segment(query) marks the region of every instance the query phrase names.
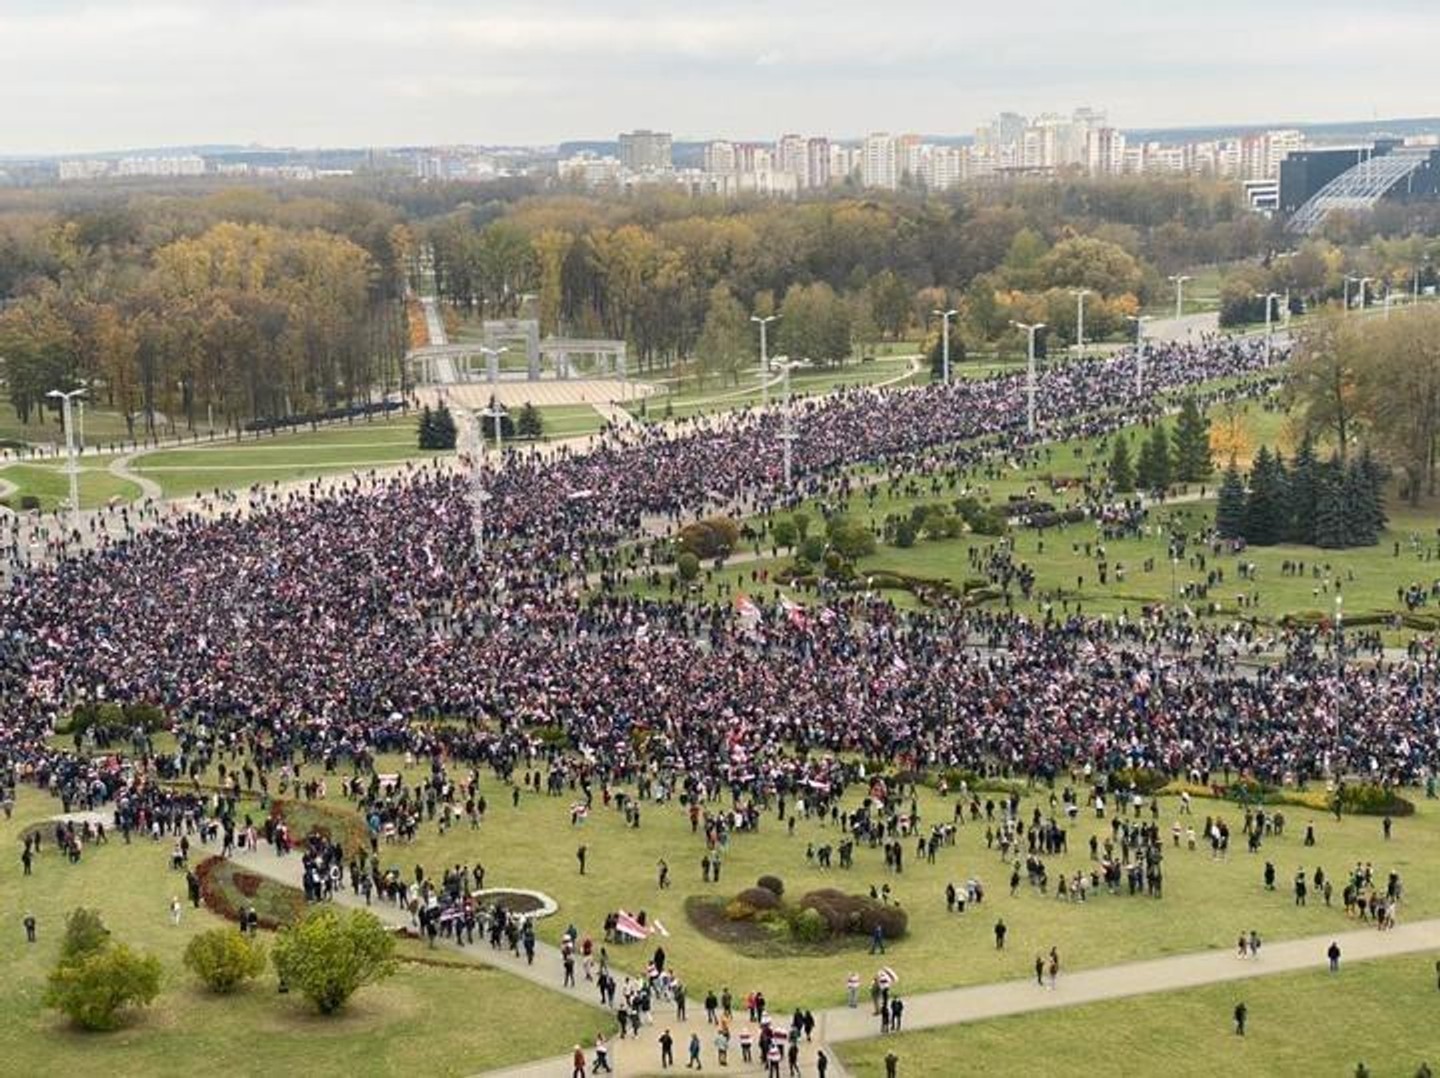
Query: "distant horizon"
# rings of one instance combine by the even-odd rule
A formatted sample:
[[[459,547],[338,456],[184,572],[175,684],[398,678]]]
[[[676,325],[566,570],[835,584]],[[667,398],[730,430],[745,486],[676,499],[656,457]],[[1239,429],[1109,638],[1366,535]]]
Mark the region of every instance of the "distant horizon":
[[[69,149],[46,152],[0,150],[0,161],[43,161],[181,153],[214,154],[237,152],[285,152],[308,153],[376,151],[394,152],[449,147],[472,147],[485,149],[542,150],[568,145],[616,142],[620,131],[643,129],[643,125],[632,125],[607,136],[575,136],[552,141],[510,142],[457,139],[442,141],[386,144],[377,142],[299,144],[274,142],[231,142],[213,139],[197,143],[180,143],[138,146],[112,146],[100,149]],[[1433,125],[1440,134],[1440,115],[1382,117],[1377,119],[1295,120],[1196,123],[1179,125],[1112,125],[1126,134],[1177,135],[1194,133],[1220,137],[1254,131],[1291,129],[1358,128],[1382,129],[1394,125]],[[829,138],[837,142],[859,142],[870,132],[841,134],[790,127],[762,136],[671,134],[674,143],[691,145],[719,141],[742,142],[773,142],[786,133]],[[974,131],[921,131],[894,125],[885,130],[892,134],[915,133],[926,139],[955,140],[973,138]]]

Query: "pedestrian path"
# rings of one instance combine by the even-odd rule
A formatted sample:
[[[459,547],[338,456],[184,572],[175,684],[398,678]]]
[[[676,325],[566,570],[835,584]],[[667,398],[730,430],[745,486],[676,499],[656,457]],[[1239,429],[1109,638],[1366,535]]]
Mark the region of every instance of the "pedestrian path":
[[[1042,988],[1030,979],[905,996],[904,1023],[906,1030],[925,1029],[1159,992],[1166,992],[1290,972],[1324,969],[1326,965],[1326,952],[1332,941],[1340,944],[1343,964],[1440,949],[1440,918],[1406,924],[1384,932],[1372,928],[1264,944],[1257,959],[1241,959],[1230,949],[1202,952],[1067,973],[1062,970],[1055,989]],[[856,1009],[836,1008],[817,1014],[817,1021],[829,1043],[843,1043],[879,1035],[879,1021],[866,1005]]]

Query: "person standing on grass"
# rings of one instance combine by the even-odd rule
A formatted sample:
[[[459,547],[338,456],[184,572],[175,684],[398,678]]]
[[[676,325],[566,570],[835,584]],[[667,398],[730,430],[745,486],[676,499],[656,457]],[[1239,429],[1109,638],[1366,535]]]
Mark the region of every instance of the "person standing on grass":
[[[170,904],[170,919],[172,926],[179,926],[183,907],[178,896],[172,896]]]
[[[1326,953],[1327,955],[1330,972],[1338,972],[1341,955],[1341,950],[1337,941],[1332,941]]]
[[[1245,1003],[1242,1001],[1236,1004],[1233,1014],[1235,1027],[1235,1034],[1239,1036],[1245,1036],[1246,1021],[1248,1014],[1248,1009]]]
[[[885,1068],[886,1078],[897,1078],[898,1072],[898,1065],[899,1059],[896,1053],[889,1051],[885,1057]]]

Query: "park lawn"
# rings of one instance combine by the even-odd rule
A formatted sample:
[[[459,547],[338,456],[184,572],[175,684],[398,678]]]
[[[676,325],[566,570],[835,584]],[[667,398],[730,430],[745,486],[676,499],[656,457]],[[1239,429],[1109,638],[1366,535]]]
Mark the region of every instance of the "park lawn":
[[[462,1076],[565,1052],[610,1023],[603,1013],[498,970],[437,968],[402,961],[398,975],[378,986],[361,990],[339,1017],[325,1020],[307,1009],[299,995],[279,996],[269,969],[246,991],[219,998],[199,989],[180,961],[185,943],[194,933],[227,923],[187,903],[180,928],[169,925],[168,904],[173,893],[185,898],[184,881],[167,867],[171,842],[138,841],[126,848],[116,836],[107,847],[90,847],[78,867],[67,864],[48,841],[30,879],[19,875],[17,846],[22,828],[59,811],[59,801],[22,785],[14,821],[0,821],[0,844],[15,861],[0,877],[0,905],[5,921],[0,937],[0,1015],[0,1057],[13,1075],[91,1072],[138,1078],[194,1075],[196,1068],[222,1064],[227,1075],[260,1077],[298,1072],[339,1078],[407,1072]],[[99,1034],[79,1033],[41,1003],[45,978],[56,957],[65,913],[79,904],[97,907],[116,938],[160,957],[164,966],[162,992],[154,1004],[117,1032]],[[27,910],[38,918],[40,943],[27,946],[19,921]],[[401,954],[423,955],[420,945],[405,943]]]
[[[639,401],[625,405],[634,414],[657,421],[668,413],[671,418],[684,418],[697,415],[736,410],[759,404],[766,395],[772,403],[783,399],[784,389],[783,382],[777,382],[763,395],[759,384],[757,370],[744,372],[740,385],[720,383],[697,389],[692,388],[646,398],[643,409]],[[909,363],[909,350],[900,355],[876,359],[868,362],[851,361],[842,366],[801,370],[791,374],[792,394],[815,396],[850,387],[893,381],[905,373]],[[914,385],[921,374],[898,380],[895,385]]]
[[[1183,1078],[1209,1078],[1214,1075],[1350,1075],[1362,1060],[1375,1078],[1411,1078],[1422,1061],[1440,1068],[1440,997],[1435,984],[1435,954],[1352,963],[1337,978],[1322,970],[1259,977],[1242,982],[1140,996],[856,1042],[839,1048],[839,1056],[855,1078],[883,1075],[885,1055],[892,1050],[900,1059],[898,1072],[906,1078],[947,1078],[959,1074],[1000,1074],[1049,1078],[1059,1071],[1140,1077],[1161,1074]],[[1242,999],[1247,1007],[1247,1035],[1234,1036],[1231,1012]]]
[[[605,422],[595,408],[587,404],[568,405],[536,406],[542,418],[544,437],[550,440],[597,433]],[[518,411],[512,409],[512,414],[518,415]]]
[[[351,464],[362,467],[399,462],[410,459],[428,459],[440,454],[436,451],[418,449],[413,437],[407,442],[355,443],[308,446],[285,446],[260,443],[197,449],[160,450],[138,457],[133,464],[134,471],[145,473],[178,470],[257,470],[295,465],[322,466]]]
[[[18,489],[6,501],[18,510],[22,496],[33,495],[39,499],[41,512],[63,507],[69,501],[69,476],[62,463],[47,463],[41,464],[17,463],[0,467],[0,477],[14,483]],[[102,507],[115,498],[128,502],[139,498],[142,492],[138,485],[110,474],[106,469],[110,457],[85,457],[79,474],[78,489],[82,508]]]
[[[8,391],[0,386],[0,441],[17,441],[35,444],[50,444],[62,446],[66,440],[57,411],[32,412],[29,424],[21,422],[10,402]],[[123,416],[118,412],[86,405],[83,427],[87,443],[128,441],[131,437]]]
[[[184,498],[219,490],[245,489],[251,487],[313,479],[336,475],[367,474],[376,470],[394,470],[411,464],[418,465],[425,462],[414,457],[396,460],[378,460],[368,464],[347,463],[323,464],[310,464],[299,462],[261,467],[159,469],[152,471],[136,469],[160,485],[164,498]]]
[[[1378,819],[1346,818],[1342,823],[1302,808],[1284,808],[1290,824],[1285,837],[1269,840],[1258,857],[1237,848],[1225,862],[1213,862],[1207,850],[1173,849],[1166,838],[1166,898],[1099,895],[1086,904],[1069,904],[1023,888],[1014,899],[1007,894],[1009,869],[984,842],[985,823],[963,825],[954,848],[942,848],[934,866],[915,856],[914,839],[906,841],[904,874],[887,874],[879,848],[857,847],[854,870],[823,872],[806,862],[806,844],[838,843],[839,833],[815,820],[799,820],[792,837],[769,810],[758,832],[733,835],[718,886],[700,880],[704,837],[693,833],[680,804],[643,806],[641,827],[633,829],[597,795],[589,820],[572,827],[569,806],[581,795],[568,791],[560,798],[524,792],[516,809],[509,789],[487,774],[480,785],[490,810],[478,831],[463,823],[441,836],[435,823],[425,823],[413,845],[381,846],[381,867],[484,864],[487,886],[534,888],[547,892],[559,902],[559,914],[540,923],[540,936],[553,944],[569,923],[598,939],[605,915],[619,907],[661,921],[671,934],[659,942],[697,999],[711,986],[743,993],[760,987],[782,1014],[797,1005],[830,1006],[843,1002],[845,978],[853,969],[868,977],[877,965],[860,939],[823,954],[795,954],[793,946],[778,941],[773,958],[753,959],[700,934],[689,922],[683,904],[691,894],[728,899],[764,874],[778,875],[790,897],[827,885],[856,892],[887,883],[910,916],[910,935],[891,944],[884,961],[900,972],[908,993],[1024,977],[1035,950],[1058,945],[1071,969],[1229,946],[1241,923],[1270,939],[1315,935],[1348,925],[1339,906],[1328,910],[1317,897],[1308,908],[1295,909],[1287,885],[1297,868],[1321,865],[1335,878],[1359,861],[1372,861],[1381,881],[1392,867],[1401,873],[1408,890],[1403,919],[1440,915],[1440,801],[1417,800],[1417,815],[1396,822],[1393,841],[1384,844]],[[1046,859],[1054,874],[1089,867],[1088,837],[1109,831],[1109,823],[1083,813],[1071,831],[1071,855]],[[987,887],[986,903],[960,916],[945,912],[943,887],[974,876]],[[633,973],[642,972],[653,946],[610,946],[612,964]],[[950,821],[953,802],[923,788],[917,798],[923,821]],[[1234,807],[1198,800],[1192,820],[1198,832],[1205,814],[1219,811],[1239,836],[1243,814]],[[997,954],[990,936],[996,916],[1005,917],[1015,946]],[[376,767],[420,779],[429,769],[387,756]],[[1265,892],[1260,879],[1265,858],[1275,860],[1281,883],[1277,892]],[[1163,800],[1160,821],[1165,835],[1177,817],[1178,800]],[[663,858],[671,866],[671,888],[657,887],[657,863]],[[1304,823],[1314,819],[1319,846],[1302,847]],[[576,849],[587,846],[588,875],[578,875]],[[864,791],[852,786],[844,805],[856,807]],[[1027,795],[1020,811],[1027,820],[1036,801]],[[1042,791],[1041,812],[1048,812],[1048,791]]]

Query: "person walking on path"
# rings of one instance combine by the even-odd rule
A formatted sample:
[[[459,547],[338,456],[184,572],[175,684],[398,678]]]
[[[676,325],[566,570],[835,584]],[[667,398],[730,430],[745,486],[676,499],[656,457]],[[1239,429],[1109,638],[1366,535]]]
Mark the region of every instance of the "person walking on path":
[[[858,1006],[858,994],[860,982],[860,978],[858,972],[852,972],[848,975],[846,984],[847,994],[847,1004],[849,1008],[854,1009]],[[1437,974],[1440,974],[1440,963],[1437,963]]]
[[[1245,1036],[1245,1030],[1248,1013],[1248,1009],[1245,1003],[1242,1001],[1236,1004],[1233,1014],[1235,1026],[1235,1034],[1239,1036]]]
[[[688,1053],[687,1070],[692,1069],[699,1070],[703,1069],[701,1061],[701,1042],[698,1033],[692,1032],[688,1048]]]
[[[586,1055],[581,1045],[577,1044],[573,1047],[572,1062],[572,1078],[586,1078]]]
[[[596,1035],[594,1048],[595,1056],[591,1072],[592,1075],[602,1072],[613,1073],[608,1058],[608,1044],[602,1033]]]
[[[1330,972],[1338,972],[1341,955],[1341,950],[1337,941],[1332,941],[1326,953],[1328,960]]]
[[[661,1067],[667,1069],[673,1065],[674,1059],[673,1052],[674,1040],[670,1030],[666,1028],[658,1040],[661,1050]]]

